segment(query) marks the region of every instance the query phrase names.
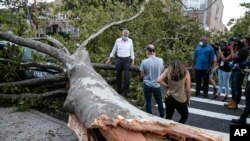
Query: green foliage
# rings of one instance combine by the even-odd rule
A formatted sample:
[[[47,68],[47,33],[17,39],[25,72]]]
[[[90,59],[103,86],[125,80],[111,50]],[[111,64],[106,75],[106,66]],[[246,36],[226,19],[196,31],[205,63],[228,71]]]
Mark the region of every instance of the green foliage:
[[[147,44],[154,43],[157,49],[157,56],[163,58],[166,66],[173,60],[180,60],[186,64],[186,66],[191,66],[191,55],[198,41],[203,34],[205,34],[195,19],[191,17],[183,17],[181,10],[169,1],[165,1],[166,5],[160,1],[151,1],[147,6],[145,12],[139,17],[131,22],[110,28],[98,37],[87,46],[87,50],[89,51],[92,62],[105,62],[114,45],[116,39],[120,37],[122,29],[127,28],[130,32],[130,38],[134,40],[135,60],[136,65],[140,65],[141,61],[146,58],[144,49]],[[64,9],[71,11],[71,23],[80,27],[80,36],[81,42],[93,33],[98,31],[102,27],[112,22],[130,17],[138,11],[141,3],[137,1],[130,5],[129,5],[123,1],[108,1],[108,5],[104,5],[98,1],[78,1],[76,0],[72,1],[66,0]],[[130,98],[135,99],[142,104],[144,98],[141,83],[138,82],[138,78],[132,77],[130,88]],[[105,72],[99,71],[104,77],[114,77],[114,72]],[[165,8],[170,8],[169,12],[163,12]]]
[[[151,1],[146,6],[145,12],[136,19],[130,22],[110,28],[94,40],[86,47],[89,52],[90,56],[92,62],[104,62],[109,55],[116,39],[120,37],[122,29],[127,28],[130,32],[130,38],[132,38],[134,42],[134,47],[136,59],[136,65],[140,65],[141,61],[146,58],[144,49],[147,44],[154,43],[156,47],[156,55],[163,58],[166,66],[173,60],[179,60],[185,63],[186,67],[191,65],[192,53],[200,37],[204,34],[206,34],[201,28],[198,22],[193,17],[183,17],[181,10],[170,0],[166,0],[164,1]],[[75,50],[75,43],[81,43],[91,35],[109,23],[118,21],[129,18],[139,11],[143,0],[67,0],[63,0],[63,7],[55,6],[51,7],[55,13],[60,12],[69,14],[70,24],[80,28],[80,35],[78,40],[66,38],[58,34],[54,34],[53,36],[67,47],[72,54]],[[136,80],[131,80],[131,98],[136,99],[141,102],[143,101],[143,95],[141,83],[138,82],[138,78],[134,77],[130,77]],[[114,76],[113,72],[108,72],[99,71],[103,76],[108,77]],[[40,57],[35,56],[35,60],[39,60]],[[135,74],[131,75],[135,77]]]
[[[87,48],[90,53],[91,59],[94,62],[102,62],[109,54],[114,44],[116,38],[120,37],[122,29],[126,28],[130,30],[130,36],[133,40],[136,54],[136,63],[138,64],[146,57],[144,50],[145,46],[150,43],[155,43],[157,50],[157,55],[163,58],[167,65],[173,58],[178,59],[184,61],[187,66],[192,62],[184,58],[191,58],[191,53],[203,32],[202,30],[199,30],[199,26],[194,19],[190,18],[186,18],[182,16],[181,11],[172,4],[171,11],[167,13],[163,13],[162,9],[166,7],[159,1],[157,2],[155,1],[148,4],[145,12],[137,19],[133,21],[119,26],[113,27],[100,36],[94,41],[89,44]]]
[[[0,16],[1,30],[7,31],[10,30],[18,34],[18,35],[22,35],[27,28],[25,16],[25,13],[23,8],[24,6],[20,3],[22,2],[15,2],[16,6],[13,7],[8,9],[0,9]],[[13,3],[8,4],[11,5],[13,5]]]
[[[21,98],[13,100],[12,99],[12,104],[16,106],[18,111],[26,111],[32,108],[38,109],[48,114],[53,116],[64,115],[65,118],[66,115],[62,108],[63,107],[63,103],[65,99],[65,97],[61,98],[56,97],[52,97],[50,98]],[[58,117],[58,118],[62,118],[64,117]]]
[[[76,44],[75,40],[73,40],[69,38],[66,37],[65,39],[65,37],[60,35],[61,34],[54,34],[54,36],[53,37],[57,39],[59,41],[68,49],[70,53],[74,53],[75,52],[77,48],[76,49]]]
[[[139,83],[138,80],[134,80],[136,81],[132,81],[130,84],[130,91],[129,98],[136,100],[136,105],[142,107],[144,104],[144,99],[143,88],[142,83]]]
[[[25,98],[20,98],[16,100],[13,100],[14,105],[16,105],[19,111],[26,111],[39,102],[40,101],[36,98],[29,98],[23,97]]]
[[[18,73],[17,73],[20,67],[20,65],[19,67],[22,51],[22,50],[14,45],[10,45],[5,48],[1,50],[0,51],[0,56],[1,58],[12,59],[12,61],[9,65],[9,63],[0,63],[0,82],[9,82],[20,79],[18,77]]]
[[[249,36],[250,36],[250,3],[242,3],[241,6],[243,7],[248,11],[245,14],[245,16],[241,18],[232,20],[230,21],[233,25],[234,22],[233,28],[232,26],[231,31],[233,34],[234,35]]]

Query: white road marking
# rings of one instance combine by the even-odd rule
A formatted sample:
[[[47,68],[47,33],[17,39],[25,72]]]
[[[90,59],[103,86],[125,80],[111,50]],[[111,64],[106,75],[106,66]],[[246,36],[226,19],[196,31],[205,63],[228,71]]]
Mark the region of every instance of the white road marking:
[[[200,115],[204,116],[209,117],[220,119],[227,120],[231,121],[233,119],[237,119],[240,117],[238,116],[237,116],[225,114],[214,112],[203,110],[198,109],[194,108],[187,108],[189,109],[189,113]],[[247,118],[247,122],[250,123],[250,118]]]
[[[245,92],[245,88],[242,88],[242,92]],[[209,85],[209,88],[213,88],[213,86],[211,85]],[[196,86],[196,83],[192,83],[193,86]],[[231,92],[231,87],[229,85],[229,89]],[[216,88],[218,89],[219,86],[217,84]],[[225,89],[224,86],[223,89]]]
[[[196,97],[191,97],[191,99],[190,97],[191,101],[195,101],[200,102],[211,104],[217,105],[224,106],[225,102],[217,101],[209,99],[200,98]],[[238,104],[238,108],[242,109],[245,108],[245,105]],[[192,102],[191,103],[192,105]]]
[[[237,119],[240,117],[238,116],[237,116],[226,114],[214,112],[209,111],[205,110],[198,109],[189,107],[189,109],[188,107],[189,113],[190,113],[203,116],[214,118],[225,120],[231,121],[233,119]],[[247,118],[247,122],[250,123],[250,118]],[[165,104],[163,104],[164,109],[165,108]],[[158,105],[156,105],[154,106],[158,107]]]
[[[245,96],[241,96],[241,99],[244,100],[245,100]],[[213,94],[213,92],[209,91],[208,90],[208,94]],[[195,92],[195,89],[193,88],[190,89],[192,90],[190,91]],[[220,95],[220,96],[224,96],[227,95],[223,93],[221,94]],[[227,96],[230,98],[233,96],[230,94]],[[202,90],[201,93],[203,93]]]

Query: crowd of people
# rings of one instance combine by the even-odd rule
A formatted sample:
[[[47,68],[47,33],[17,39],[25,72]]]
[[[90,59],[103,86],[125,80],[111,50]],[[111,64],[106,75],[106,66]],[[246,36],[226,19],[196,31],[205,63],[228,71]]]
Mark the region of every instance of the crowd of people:
[[[244,38],[241,40],[237,40],[233,38],[229,38],[227,41],[223,40],[214,44],[208,43],[206,37],[202,37],[194,50],[192,59],[193,65],[193,69],[195,73],[195,84],[196,82],[195,96],[199,96],[203,95],[203,97],[208,98],[209,82],[213,87],[213,94],[212,99],[219,99],[223,101],[227,101],[224,106],[225,106],[229,109],[237,109],[241,99],[242,91],[242,86],[245,75],[250,72],[250,61],[246,61],[249,54],[249,48],[250,38]],[[190,103],[191,87],[191,80],[189,70],[185,67],[183,63],[177,60],[171,62],[164,71],[164,62],[162,58],[156,56],[156,47],[152,44],[148,44],[145,49],[147,57],[140,64],[141,77],[143,80],[143,89],[145,101],[145,106],[146,112],[152,114],[151,96],[153,95],[158,105],[159,114],[161,118],[171,119],[176,109],[180,113],[181,117],[179,121],[181,123],[185,123],[188,118],[188,107]],[[116,71],[116,76],[117,92],[123,96],[127,97],[129,93],[129,72],[130,66],[133,66],[135,57],[134,53],[133,40],[129,38],[129,31],[126,29],[122,31],[122,37],[117,39],[107,62],[108,65],[112,63],[112,57],[116,57],[117,59],[115,63]],[[246,124],[246,119],[250,113],[250,76],[249,74],[245,90],[246,100],[246,107],[239,119],[233,119],[232,122],[239,124]],[[216,70],[218,73],[218,90],[215,82],[213,74]],[[162,95],[165,95],[165,112],[163,106]],[[166,94],[162,94],[161,87],[163,87],[167,90]],[[222,93],[225,88],[225,97],[220,99]],[[232,98],[229,100],[230,88],[231,85],[231,90]],[[122,77],[122,72],[124,72],[124,77]],[[124,83],[122,83],[122,78],[124,78]]]

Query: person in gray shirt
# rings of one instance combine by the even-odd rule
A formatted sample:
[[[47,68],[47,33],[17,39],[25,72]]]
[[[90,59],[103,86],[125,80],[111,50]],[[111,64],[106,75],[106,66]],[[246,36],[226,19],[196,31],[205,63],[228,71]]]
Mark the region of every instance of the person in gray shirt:
[[[162,98],[160,84],[156,82],[163,71],[164,70],[163,59],[155,56],[155,49],[154,45],[150,44],[151,45],[148,45],[146,49],[146,53],[148,58],[143,60],[140,66],[141,76],[143,79],[143,86],[144,96],[146,104],[146,112],[152,114],[151,105],[151,100],[152,94],[153,94],[158,105],[158,109],[160,114],[160,117],[164,117],[164,112]]]

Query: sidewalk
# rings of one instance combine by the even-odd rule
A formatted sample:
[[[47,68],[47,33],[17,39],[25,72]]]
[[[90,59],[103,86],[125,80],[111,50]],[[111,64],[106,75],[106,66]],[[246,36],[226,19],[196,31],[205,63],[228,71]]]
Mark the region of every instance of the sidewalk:
[[[77,141],[78,139],[75,134],[72,130],[68,128],[66,123],[49,116],[40,112],[33,110],[22,112],[15,111],[15,108],[4,108],[0,107],[0,141]]]

